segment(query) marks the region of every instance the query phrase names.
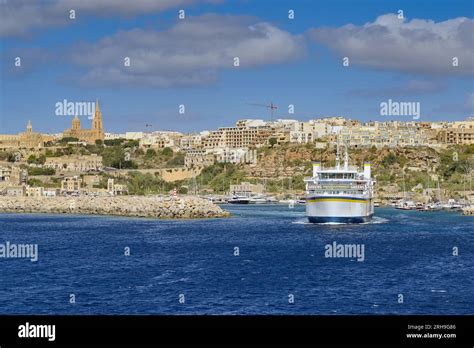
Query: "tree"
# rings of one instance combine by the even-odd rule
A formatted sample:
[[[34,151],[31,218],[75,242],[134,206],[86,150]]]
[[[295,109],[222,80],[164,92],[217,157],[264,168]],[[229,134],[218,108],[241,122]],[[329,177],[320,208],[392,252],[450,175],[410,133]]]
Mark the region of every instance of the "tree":
[[[44,165],[46,161],[46,156],[43,154],[42,154],[37,158],[36,162],[37,164]]]
[[[31,164],[36,162],[36,156],[33,154],[32,154],[28,157],[27,162],[29,164]]]
[[[163,156],[168,157],[172,157],[173,155],[173,150],[170,148],[169,147],[165,147],[162,151]]]
[[[156,155],[156,151],[152,149],[147,149],[145,156],[146,159],[151,159],[155,157]]]
[[[180,152],[178,153],[177,153],[175,157],[174,157],[168,161],[167,160],[167,165],[172,166],[180,166],[184,165],[185,155],[184,153]]]
[[[75,142],[79,141],[79,139],[74,137],[66,137],[62,138],[59,142],[62,144],[67,144],[69,142]]]
[[[9,153],[8,156],[7,161],[10,162],[16,162],[16,155],[13,153]]]
[[[272,136],[269,140],[269,143],[271,147],[275,147],[273,146],[277,144],[277,138],[273,137]]]

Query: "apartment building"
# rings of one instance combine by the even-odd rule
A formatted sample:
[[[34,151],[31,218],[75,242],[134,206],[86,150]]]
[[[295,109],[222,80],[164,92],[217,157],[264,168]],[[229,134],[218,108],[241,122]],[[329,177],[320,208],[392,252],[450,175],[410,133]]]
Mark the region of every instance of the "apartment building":
[[[439,130],[437,137],[438,141],[445,144],[474,144],[474,128],[448,128]]]
[[[184,162],[185,163],[185,167],[189,168],[194,167],[206,167],[211,165],[215,163],[215,156],[210,152],[207,150],[198,149],[194,150],[190,150],[186,151]]]
[[[89,155],[75,155],[59,157],[48,157],[45,162],[44,167],[48,168],[52,168],[58,171],[69,172],[80,172],[99,171],[103,170],[102,156],[99,156],[95,154]]]
[[[61,182],[61,191],[60,189],[61,194],[77,194],[80,192],[81,188],[82,180],[81,178],[77,176],[72,176],[74,177],[68,177],[64,178]]]
[[[268,144],[268,141],[276,132],[273,126],[262,120],[239,120],[234,127],[223,127],[211,132],[203,141],[203,146],[205,149],[224,148],[246,148],[255,146],[256,147]]]
[[[260,184],[252,184],[248,182],[241,182],[240,184],[236,185],[230,185],[230,192],[235,195],[250,197],[251,196],[264,193],[265,189],[264,185]]]

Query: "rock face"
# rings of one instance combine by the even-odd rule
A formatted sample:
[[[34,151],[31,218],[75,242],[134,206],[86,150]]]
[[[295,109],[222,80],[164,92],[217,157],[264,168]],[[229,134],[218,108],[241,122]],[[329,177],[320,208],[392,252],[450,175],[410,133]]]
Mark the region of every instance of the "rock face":
[[[185,197],[175,198],[151,196],[128,196],[94,197],[90,196],[70,197],[6,197],[0,196],[0,212],[19,213],[76,214],[108,215],[140,217],[171,219],[214,218],[221,217],[226,217],[230,215],[229,213],[213,203],[201,198],[195,197]]]

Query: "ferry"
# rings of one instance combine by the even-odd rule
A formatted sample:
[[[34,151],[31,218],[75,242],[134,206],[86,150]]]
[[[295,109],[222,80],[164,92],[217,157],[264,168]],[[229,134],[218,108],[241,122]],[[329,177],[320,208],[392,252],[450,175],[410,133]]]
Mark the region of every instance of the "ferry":
[[[369,163],[364,164],[363,171],[359,171],[357,167],[349,166],[349,160],[346,147],[344,164],[341,167],[339,157],[339,146],[337,146],[336,164],[334,168],[323,169],[319,162],[313,163],[313,176],[304,179],[306,186],[306,215],[310,223],[362,223],[370,221],[374,213],[374,187],[375,181],[371,179],[371,167]]]

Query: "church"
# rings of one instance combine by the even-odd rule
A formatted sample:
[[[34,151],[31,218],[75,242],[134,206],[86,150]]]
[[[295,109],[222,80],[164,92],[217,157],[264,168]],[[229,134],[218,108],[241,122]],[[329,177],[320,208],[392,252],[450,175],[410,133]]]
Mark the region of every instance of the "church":
[[[7,135],[9,134],[0,135],[0,149],[4,150],[10,148],[26,148],[30,149],[43,147],[45,142],[48,140],[52,140],[52,137],[44,136],[39,133],[33,132],[32,124],[29,120],[25,132],[20,133],[17,135]]]
[[[104,132],[103,128],[102,115],[100,109],[98,99],[95,104],[95,111],[92,123],[92,129],[81,129],[81,124],[80,120],[77,115],[75,117],[72,122],[72,129],[66,129],[63,133],[63,138],[71,137],[76,138],[80,141],[82,141],[93,144],[98,140],[104,141]]]

